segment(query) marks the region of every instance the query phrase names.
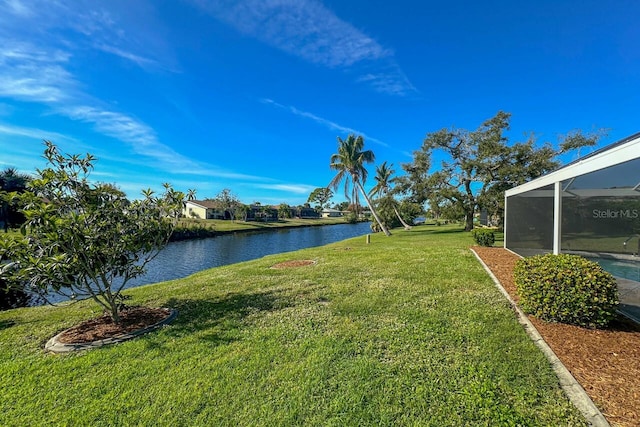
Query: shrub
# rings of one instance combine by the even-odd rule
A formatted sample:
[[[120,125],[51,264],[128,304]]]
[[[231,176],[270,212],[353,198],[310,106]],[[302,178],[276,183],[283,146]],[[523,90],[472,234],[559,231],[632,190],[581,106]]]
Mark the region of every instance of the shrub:
[[[615,312],[619,301],[616,280],[597,263],[576,255],[563,254],[557,255],[545,254],[519,260],[514,270],[514,276],[516,287],[521,298],[520,303],[524,311],[544,320],[553,321],[589,327],[605,327],[615,316]]]
[[[353,212],[349,212],[344,218],[345,222],[352,224],[354,224],[358,222],[358,216],[357,214]]]
[[[50,167],[38,169],[26,192],[11,194],[25,216],[26,222],[22,228],[22,238],[0,238],[0,259],[9,261],[0,265],[0,277],[12,286],[24,284],[25,290],[45,298],[52,292],[74,299],[91,299],[109,313],[115,323],[120,323],[119,315],[124,297],[121,293],[129,280],[144,274],[146,265],[168,242],[181,211],[183,194],[164,183],[165,192],[156,197],[152,190],[144,190],[142,199],[129,201],[124,193],[112,184],[92,183],[88,177],[96,158],[89,154],[85,156],[62,154],[53,143],[45,140],[45,157]]]
[[[485,246],[489,247],[493,245],[495,241],[495,235],[493,230],[480,228],[472,230],[472,235],[476,243],[481,246]]]

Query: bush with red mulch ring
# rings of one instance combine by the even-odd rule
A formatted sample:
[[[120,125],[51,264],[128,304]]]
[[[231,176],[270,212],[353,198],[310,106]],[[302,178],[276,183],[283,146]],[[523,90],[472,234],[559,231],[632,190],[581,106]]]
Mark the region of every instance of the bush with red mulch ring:
[[[607,328],[598,330],[563,324],[545,322],[530,316],[529,318],[546,342],[589,395],[612,425],[628,427],[640,425],[640,325],[620,316],[610,323]],[[520,257],[502,248],[473,247],[473,249],[493,273],[504,288],[517,303],[519,299],[513,277],[513,268]]]

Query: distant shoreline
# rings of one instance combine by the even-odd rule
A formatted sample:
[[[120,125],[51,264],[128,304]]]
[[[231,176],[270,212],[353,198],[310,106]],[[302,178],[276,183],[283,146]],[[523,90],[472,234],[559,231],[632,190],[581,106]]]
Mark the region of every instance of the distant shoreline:
[[[217,227],[222,221],[227,225],[232,221],[228,220],[206,220],[212,222],[208,224],[202,220],[195,222],[180,224],[173,233],[170,239],[171,242],[215,237],[224,235],[240,233],[249,233],[271,231],[304,227],[314,227],[331,225],[352,224],[341,218],[318,218],[320,219],[287,220],[276,222],[258,222],[254,221],[246,222],[232,222],[233,226],[227,229],[221,230]],[[361,222],[371,222],[367,220]]]

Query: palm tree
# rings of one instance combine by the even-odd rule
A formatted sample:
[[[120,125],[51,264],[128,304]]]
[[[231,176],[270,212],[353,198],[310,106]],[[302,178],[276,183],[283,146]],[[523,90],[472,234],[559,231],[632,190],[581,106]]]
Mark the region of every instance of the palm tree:
[[[397,217],[407,231],[412,227],[406,223],[400,215],[396,206],[396,202],[390,194],[392,177],[395,172],[392,168],[392,164],[388,166],[386,161],[376,168],[376,174],[374,178],[377,184],[370,190],[369,195],[371,197],[377,195],[382,197],[389,196],[395,213]]]
[[[187,195],[186,196],[186,200],[191,201],[196,199],[196,189],[188,189]]]
[[[25,190],[28,184],[31,179],[31,176],[26,174],[20,173],[16,168],[12,167],[8,167],[1,171],[0,172],[0,190],[8,192],[16,191],[21,192]]]
[[[367,171],[364,165],[366,163],[373,163],[375,159],[373,151],[369,150],[363,151],[364,141],[362,136],[355,137],[352,133],[344,141],[338,136],[338,153],[332,155],[330,159],[330,168],[338,172],[327,186],[336,190],[340,183],[344,181],[345,196],[357,206],[359,203],[358,190],[361,192],[375,219],[382,229],[386,236],[392,235],[387,228],[382,222],[373,207],[363,187],[367,177]],[[350,184],[352,184],[351,193],[351,199],[349,195]]]

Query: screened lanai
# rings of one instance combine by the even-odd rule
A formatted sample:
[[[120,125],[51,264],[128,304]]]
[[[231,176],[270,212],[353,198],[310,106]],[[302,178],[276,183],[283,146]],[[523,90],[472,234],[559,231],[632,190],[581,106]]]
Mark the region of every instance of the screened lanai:
[[[545,253],[574,253],[594,259],[619,280],[621,302],[636,304],[640,312],[640,132],[608,146],[537,179],[507,191],[505,197],[505,248],[524,256]]]

